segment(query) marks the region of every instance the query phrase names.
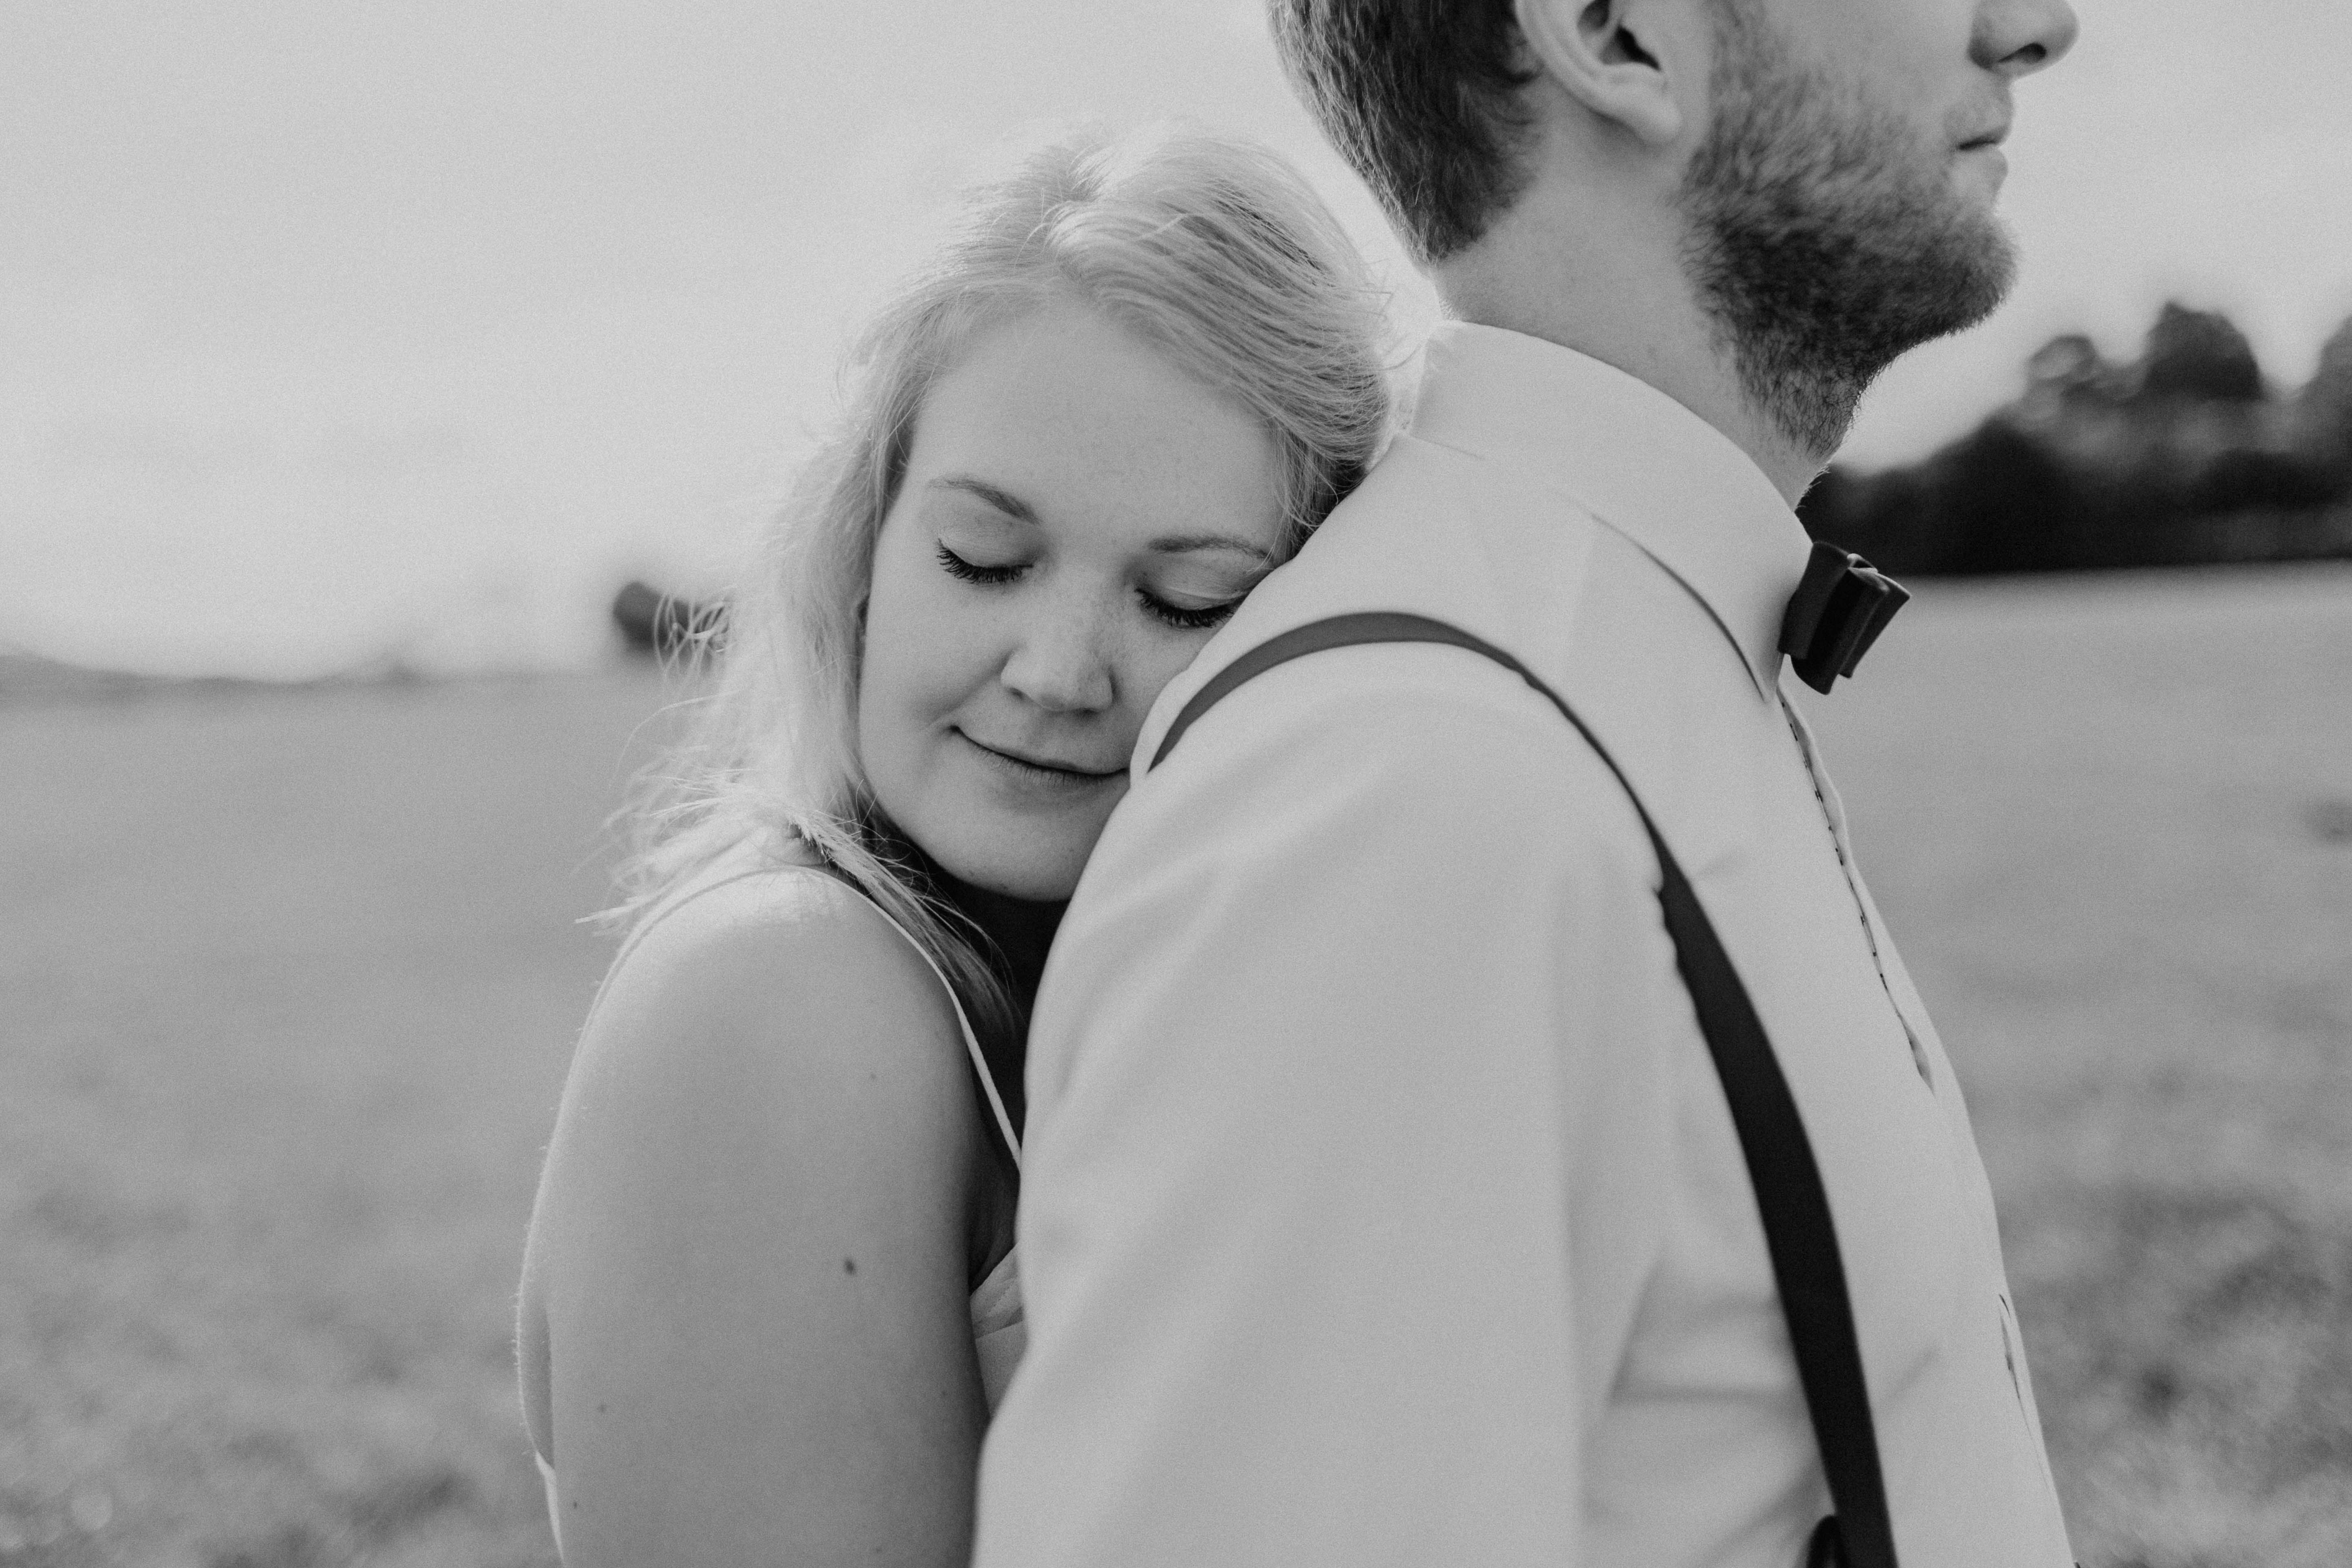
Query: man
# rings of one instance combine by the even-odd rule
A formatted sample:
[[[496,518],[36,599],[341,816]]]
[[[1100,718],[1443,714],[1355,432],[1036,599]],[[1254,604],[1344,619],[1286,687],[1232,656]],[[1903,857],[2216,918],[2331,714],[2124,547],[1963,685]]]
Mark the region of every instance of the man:
[[[1853,867],[1837,800],[1782,686],[1784,614],[1810,556],[1790,506],[1836,447],[1864,388],[1897,353],[1989,312],[2012,273],[1994,208],[2013,82],[2064,53],[2075,24],[2058,0],[1275,0],[1277,42],[1309,105],[1387,205],[1456,319],[1436,334],[1412,426],[1296,562],[1273,576],[1160,702],[1138,747],[1138,784],[1106,834],[1066,922],[1033,1032],[1021,1249],[1031,1347],[983,1455],[980,1568],[1203,1563],[1790,1568],[1832,1503],[1741,1145],[1659,911],[1662,868],[1624,785],[1534,686],[1459,647],[1351,646],[1283,663],[1231,691],[1148,773],[1177,713],[1223,668],[1276,635],[1338,614],[1399,610],[1447,622],[1517,657],[1592,728],[1689,877],[1764,1025],[1811,1138],[1843,1259],[1895,1539],[1906,1567],[2062,1568],[2070,1558],[2007,1293],[1990,1200],[1950,1066]]]

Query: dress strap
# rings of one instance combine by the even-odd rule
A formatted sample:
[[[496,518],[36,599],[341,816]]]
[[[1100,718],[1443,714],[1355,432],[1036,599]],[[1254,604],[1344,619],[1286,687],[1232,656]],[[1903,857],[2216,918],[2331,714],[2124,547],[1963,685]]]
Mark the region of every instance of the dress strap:
[[[917,952],[945,990],[953,1007],[971,1066],[1017,1173],[1021,1165],[1021,1142],[977,1037],[953,984],[929,949],[887,910],[845,878],[841,880],[854,888]]]
[[[600,983],[583,1022],[583,1034],[594,1021],[619,970],[656,927],[688,904],[720,888],[783,868],[762,867],[749,868],[688,888],[665,898],[630,929]]]
[[[587,1015],[592,1023],[619,968],[656,925],[690,902],[718,889],[756,877],[796,870],[823,877],[855,892],[915,950],[945,990],[954,1012],[969,1058],[998,1131],[1018,1173],[1021,1163],[1021,1143],[1002,1095],[955,987],[930,952],[894,916],[851,879],[824,867],[786,864],[759,865],[694,886],[659,904],[630,931],[599,987]]]

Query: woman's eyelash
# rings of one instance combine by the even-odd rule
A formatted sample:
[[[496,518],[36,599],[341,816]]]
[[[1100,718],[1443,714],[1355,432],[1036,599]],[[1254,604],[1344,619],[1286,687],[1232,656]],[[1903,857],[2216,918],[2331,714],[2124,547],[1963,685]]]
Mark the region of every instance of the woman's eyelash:
[[[1239,604],[1238,600],[1200,607],[1181,606],[1145,591],[1138,590],[1138,598],[1146,612],[1164,624],[1177,629],[1192,631],[1213,629],[1229,617]],[[942,568],[959,580],[978,584],[999,585],[1015,581],[1026,568],[1025,564],[985,565],[968,561],[941,542],[936,547],[936,558]]]
[[[1139,593],[1139,596],[1148,613],[1171,626],[1185,630],[1201,630],[1213,628],[1226,620],[1238,606],[1238,600],[1195,608],[1176,605],[1147,593]]]
[[[987,584],[999,584],[1013,582],[1024,568],[1019,565],[986,566],[964,560],[942,542],[937,546],[936,556],[940,565],[951,575],[965,582]]]

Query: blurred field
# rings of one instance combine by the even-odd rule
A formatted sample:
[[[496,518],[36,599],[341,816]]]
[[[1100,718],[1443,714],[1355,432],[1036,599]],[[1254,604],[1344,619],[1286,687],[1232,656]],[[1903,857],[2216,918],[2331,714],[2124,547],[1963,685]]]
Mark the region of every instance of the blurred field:
[[[1935,586],[1899,620],[1853,685],[1810,707],[1853,821],[1859,854],[1963,1077],[1994,1184],[2053,1458],[2084,1563],[2162,1568],[2352,1564],[2352,571],[2330,567]]]
[[[553,1562],[513,1393],[510,1300],[531,1187],[571,1040],[604,961],[604,942],[573,922],[601,900],[598,826],[618,794],[623,742],[659,700],[649,679],[631,675],[533,682],[193,691],[0,710],[0,1563],[185,1564],[192,1568],[305,1568],[328,1563],[516,1564]]]
[[[551,1563],[512,1393],[509,1313],[522,1222],[568,1048],[606,948],[574,921],[602,898],[598,825],[621,788],[623,744],[662,699],[652,678],[630,674],[530,682],[31,696],[0,697],[0,1564],[177,1564],[191,1568]],[[2013,1273],[2080,1555],[2094,1568],[2336,1567],[2352,1560],[2352,571],[2309,570],[1930,587],[1838,697],[1812,706],[1872,878],[1968,1083],[2003,1207]]]

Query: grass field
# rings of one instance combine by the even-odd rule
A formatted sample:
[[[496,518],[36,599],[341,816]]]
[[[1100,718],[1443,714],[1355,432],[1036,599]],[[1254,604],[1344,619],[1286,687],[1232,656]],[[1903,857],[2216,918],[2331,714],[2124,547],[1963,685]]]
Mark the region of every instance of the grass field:
[[[515,1565],[552,1562],[512,1394],[509,1310],[522,1224],[568,1047],[606,949],[575,921],[601,899],[598,825],[621,789],[624,744],[661,700],[650,676],[633,673],[528,682],[66,695],[0,697],[0,1564],[299,1568],[329,1563]],[[2352,1560],[2352,572],[2305,571],[1930,587],[1852,684],[1813,708],[1869,872],[1966,1079],[2003,1208],[2011,1265],[2080,1555],[2094,1568],[2336,1568]]]
[[[1853,686],[1811,707],[1854,823],[1859,853],[1962,1074],[2000,1203],[2010,1265],[2077,1549],[2087,1563],[2183,1568],[2352,1563],[2352,571],[2329,568],[1935,586],[1911,608]]]

